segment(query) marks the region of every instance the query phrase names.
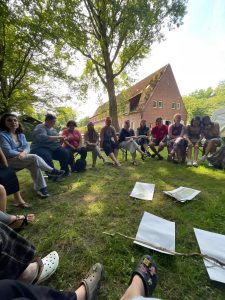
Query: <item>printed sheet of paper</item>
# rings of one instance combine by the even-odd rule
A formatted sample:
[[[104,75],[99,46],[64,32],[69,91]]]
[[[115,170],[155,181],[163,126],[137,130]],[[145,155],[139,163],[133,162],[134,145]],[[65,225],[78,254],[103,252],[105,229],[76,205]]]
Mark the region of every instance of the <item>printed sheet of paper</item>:
[[[130,195],[131,197],[143,200],[152,200],[153,198],[154,191],[155,187],[155,184],[144,183],[140,182],[136,182],[134,187]]]
[[[178,201],[183,202],[192,200],[192,199],[198,195],[201,191],[189,188],[184,187],[180,187],[171,191],[162,191],[166,194],[174,198]]]
[[[175,251],[175,223],[164,219],[154,215],[147,212],[144,212],[143,216],[138,229],[134,243],[163,253],[172,254],[164,249],[171,251]],[[154,247],[158,247],[165,248],[160,250]],[[144,242],[146,242],[152,245],[149,245]]]
[[[225,264],[225,235],[223,235],[211,232],[198,229],[194,228],[195,235],[198,242],[201,253],[217,259]],[[220,282],[225,283],[225,267],[220,265],[215,262],[204,259],[204,263],[207,270],[209,276],[211,280],[214,280]]]

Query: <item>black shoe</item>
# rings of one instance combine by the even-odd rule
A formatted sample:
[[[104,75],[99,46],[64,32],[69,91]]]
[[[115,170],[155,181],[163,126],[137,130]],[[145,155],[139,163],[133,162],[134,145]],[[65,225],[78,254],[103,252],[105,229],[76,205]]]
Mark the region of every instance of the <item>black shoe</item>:
[[[49,197],[48,190],[47,192],[47,187],[46,187],[44,188],[43,188],[38,191],[37,190],[37,194],[42,198],[46,198]]]
[[[59,177],[64,176],[62,175],[66,172],[63,170],[61,170],[53,169],[49,174],[49,176],[54,177]]]
[[[158,160],[163,160],[164,158],[160,155],[158,153]]]
[[[156,154],[152,154],[151,157],[154,158],[156,157]]]

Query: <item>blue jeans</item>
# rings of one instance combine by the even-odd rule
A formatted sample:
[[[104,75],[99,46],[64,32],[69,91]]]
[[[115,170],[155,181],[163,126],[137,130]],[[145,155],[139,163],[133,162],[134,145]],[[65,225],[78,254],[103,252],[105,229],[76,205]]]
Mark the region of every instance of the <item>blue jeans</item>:
[[[50,150],[52,149],[41,147],[43,148],[38,148],[31,151],[31,153],[36,154],[44,159],[45,162],[53,168],[54,168],[53,160],[58,160],[60,164],[61,170],[64,170],[65,172],[69,172],[69,168],[68,166],[70,158],[68,152],[64,149],[60,147],[54,150]]]

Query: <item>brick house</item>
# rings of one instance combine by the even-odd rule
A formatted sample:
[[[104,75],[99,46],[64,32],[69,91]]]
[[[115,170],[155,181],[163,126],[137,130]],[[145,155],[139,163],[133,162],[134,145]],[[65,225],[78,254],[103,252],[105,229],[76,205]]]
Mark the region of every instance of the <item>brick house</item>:
[[[173,73],[170,65],[168,64],[139,82],[132,86],[127,90],[117,96],[117,100],[119,120],[120,127],[122,127],[124,120],[130,119],[131,127],[136,130],[140,123],[141,119],[146,119],[148,124],[154,124],[157,117],[163,117],[164,123],[168,121],[172,122],[174,114],[180,113],[185,124],[187,121],[187,113]],[[108,114],[108,102],[99,107],[90,119],[96,126],[103,126],[105,118]]]

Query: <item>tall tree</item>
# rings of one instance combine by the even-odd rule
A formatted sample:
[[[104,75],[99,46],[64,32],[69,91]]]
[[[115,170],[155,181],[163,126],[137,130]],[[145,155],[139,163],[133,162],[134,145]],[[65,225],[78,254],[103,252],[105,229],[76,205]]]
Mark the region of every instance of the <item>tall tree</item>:
[[[44,75],[51,74],[61,77],[65,76],[59,59],[56,59],[54,43],[56,34],[53,30],[54,18],[54,12],[57,2],[50,0],[1,0],[0,3],[0,93],[0,114],[10,110],[22,110],[28,105],[32,106],[33,102],[34,103],[42,99],[35,94],[36,90],[31,86],[35,83],[40,83]]]
[[[114,126],[118,129],[117,107],[115,87],[116,78],[125,74],[129,67],[133,68],[149,53],[151,45],[156,41],[160,41],[164,37],[163,30],[167,28],[171,29],[182,24],[182,20],[185,13],[186,3],[187,0],[83,0],[64,0],[60,14],[60,7],[58,11],[61,20],[60,25],[62,31],[62,35],[67,44],[72,48],[79,51],[86,59],[85,76],[91,75],[93,80],[96,80],[96,75],[107,91],[109,100],[109,113],[112,118]]]

